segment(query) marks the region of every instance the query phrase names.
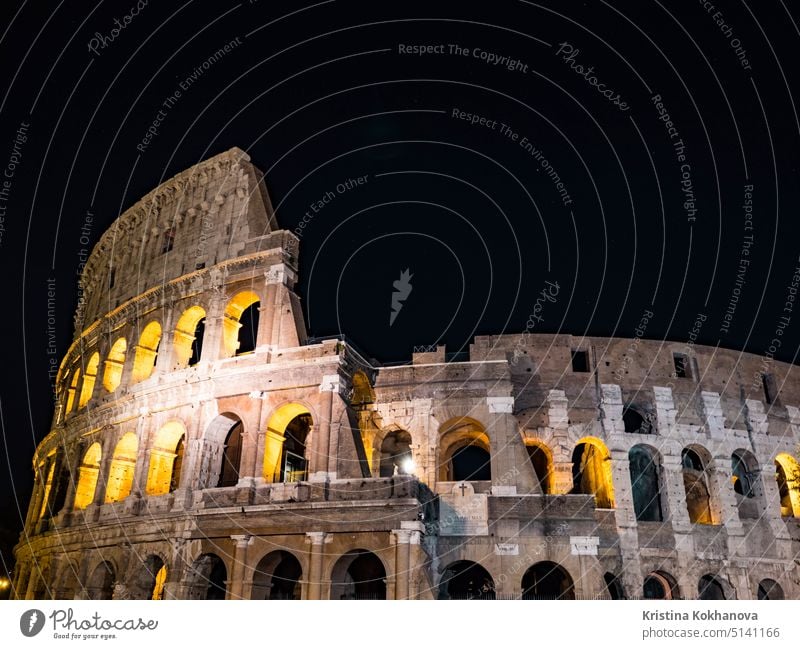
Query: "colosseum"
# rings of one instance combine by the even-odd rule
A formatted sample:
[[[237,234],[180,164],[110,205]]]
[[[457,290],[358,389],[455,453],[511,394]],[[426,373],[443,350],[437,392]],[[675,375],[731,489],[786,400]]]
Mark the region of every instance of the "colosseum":
[[[73,340],[60,366],[52,427],[33,457],[35,487],[16,556],[14,595],[24,599],[800,599],[800,473],[796,459],[800,435],[800,384],[793,366],[730,350],[661,341],[523,333],[475,337],[467,355],[450,355],[441,347],[427,348],[402,364],[382,365],[365,357],[343,336],[308,338],[297,292],[299,239],[277,225],[262,175],[243,151],[233,148],[169,179],[120,216],[98,242],[84,268]]]

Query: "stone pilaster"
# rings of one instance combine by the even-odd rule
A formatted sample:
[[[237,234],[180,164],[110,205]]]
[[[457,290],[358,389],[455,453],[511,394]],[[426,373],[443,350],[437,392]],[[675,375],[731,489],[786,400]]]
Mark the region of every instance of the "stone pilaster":
[[[228,591],[228,599],[243,599],[245,595],[243,585],[244,574],[245,568],[248,564],[248,549],[254,538],[250,535],[232,535],[231,538],[235,543],[235,548],[231,573]]]
[[[552,432],[553,467],[554,475],[554,493],[559,494],[565,494],[570,492],[573,486],[571,452],[572,454],[572,445],[569,438],[568,421],[568,402],[564,390],[549,390],[547,397],[547,408],[548,426]]]
[[[702,406],[708,433],[711,438],[720,440],[728,438],[725,427],[725,420],[722,409],[719,393],[704,391],[701,394]]]
[[[313,600],[318,600],[322,599],[322,574],[324,554],[324,544],[333,540],[324,532],[306,532],[306,542],[310,545],[308,565],[308,578],[306,586],[306,599]]]

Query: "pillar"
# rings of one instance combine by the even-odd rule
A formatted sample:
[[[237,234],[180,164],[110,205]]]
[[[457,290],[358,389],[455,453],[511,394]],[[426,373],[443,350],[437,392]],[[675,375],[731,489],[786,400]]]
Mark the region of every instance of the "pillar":
[[[309,481],[323,481],[329,478],[335,478],[335,469],[333,475],[330,475],[329,466],[330,442],[330,428],[333,405],[334,393],[338,394],[340,387],[340,378],[338,374],[323,375],[319,390],[321,394],[320,403],[319,421],[314,423],[312,447],[309,451]]]
[[[411,579],[413,572],[411,561],[412,546],[419,546],[424,528],[423,524],[417,521],[402,521],[400,530],[392,530],[392,537],[395,547],[395,585],[394,600],[401,600],[411,599]]]
[[[228,599],[244,599],[243,586],[245,568],[248,564],[247,554],[248,548],[252,543],[253,539],[252,535],[232,535],[231,538],[235,543],[235,547],[230,582]]]
[[[322,599],[322,575],[324,552],[324,544],[332,540],[326,532],[306,532],[306,541],[310,546],[308,566],[307,599],[312,600],[318,600]]]
[[[572,449],[568,431],[568,403],[564,390],[550,390],[546,398],[547,404],[548,427],[552,430],[551,450],[553,457],[553,474],[552,483],[555,494],[566,494],[570,492],[573,486],[571,457]],[[560,453],[559,449],[565,451]]]

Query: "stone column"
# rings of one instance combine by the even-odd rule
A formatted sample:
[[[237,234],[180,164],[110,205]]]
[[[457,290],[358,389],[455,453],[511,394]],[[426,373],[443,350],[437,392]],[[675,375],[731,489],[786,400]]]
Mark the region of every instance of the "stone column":
[[[328,469],[329,465],[330,441],[330,428],[333,405],[334,393],[338,394],[340,387],[340,378],[338,374],[323,376],[319,389],[321,394],[320,403],[320,421],[314,423],[313,441],[309,458],[309,481],[323,481],[336,475],[331,476]]]
[[[567,494],[572,490],[573,484],[571,454],[572,450],[569,439],[568,430],[568,403],[564,390],[549,390],[547,397],[548,426],[552,431],[553,439],[552,443],[553,463],[553,488],[555,494]]]
[[[102,452],[97,484],[95,489],[95,493],[92,505],[98,507],[102,506],[105,501],[105,495],[108,484],[111,465],[113,460],[116,444],[118,440],[112,427],[106,427],[101,431],[102,447]]]
[[[158,354],[152,374],[159,373],[165,374],[172,371],[175,365],[174,360],[174,327],[176,322],[172,307],[165,305],[163,311],[163,317],[161,322],[162,330],[161,338],[159,342]]]
[[[209,303],[205,321],[204,338],[201,353],[201,362],[212,362],[224,357],[223,350],[223,327],[225,303],[224,288],[221,286],[218,287],[219,294],[214,297]],[[221,278],[211,278],[215,280],[221,283]]]
[[[275,313],[281,309],[277,298],[283,274],[271,273],[267,270],[266,275],[266,284],[264,290],[264,300],[259,309],[259,325],[257,335],[257,342],[261,346],[267,346],[274,350],[277,346],[277,337],[273,335],[277,324],[279,328],[279,321],[280,313]]]
[[[230,582],[228,599],[244,599],[243,585],[244,574],[248,559],[247,557],[248,547],[252,544],[253,538],[251,535],[232,535],[231,538],[235,543],[235,548]]]
[[[422,523],[415,521],[401,521],[401,529],[392,531],[392,537],[395,547],[395,588],[394,599],[399,600],[410,599],[411,589],[410,585],[412,576],[411,553],[412,545],[420,545],[421,535],[424,530]]]
[[[324,544],[330,540],[327,533],[323,532],[306,532],[306,541],[310,546],[308,565],[307,599],[312,600],[318,600],[322,599],[322,575],[324,552]]]
[[[518,486],[523,493],[540,493],[540,488],[517,427],[517,421],[513,414],[514,398],[510,396],[486,398],[491,421],[489,433],[491,442],[491,455],[492,495],[516,495]]]

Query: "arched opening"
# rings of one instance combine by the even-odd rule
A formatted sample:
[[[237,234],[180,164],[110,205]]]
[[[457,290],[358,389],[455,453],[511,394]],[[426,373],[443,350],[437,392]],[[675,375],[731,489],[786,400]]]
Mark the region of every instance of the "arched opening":
[[[397,430],[388,433],[384,438],[381,444],[380,454],[380,462],[379,477],[389,477],[400,474],[413,474],[413,462],[411,448],[412,438],[408,432],[401,430]]]
[[[102,452],[101,445],[96,442],[89,446],[83,457],[78,472],[78,480],[76,486],[76,491],[73,505],[75,510],[81,510],[85,508],[94,501],[100,466]]]
[[[634,406],[628,406],[623,411],[623,424],[625,433],[638,434],[650,434],[653,430],[649,419],[644,413]]]
[[[622,583],[617,576],[607,571],[604,575],[604,581],[608,595],[611,600],[622,600],[626,599]]]
[[[257,345],[257,336],[259,319],[260,297],[252,291],[242,291],[234,296],[228,303],[224,311],[223,326],[223,344],[225,357],[231,357],[254,351]]]
[[[104,561],[99,564],[92,572],[87,583],[86,590],[88,598],[92,600],[108,600],[112,599],[115,576],[115,570],[110,562]]]
[[[253,585],[250,599],[257,600],[299,600],[301,596],[301,585],[302,569],[300,563],[294,555],[285,551],[276,551],[268,554],[261,559],[257,565],[253,577]]]
[[[732,481],[740,519],[758,519],[761,514],[761,503],[763,496],[761,486],[759,465],[754,455],[747,450],[739,449],[731,455]]]
[[[711,575],[705,575],[700,578],[698,586],[698,600],[726,600],[724,589],[718,578]]]
[[[496,594],[494,582],[489,572],[478,563],[464,560],[451,563],[444,571],[440,581],[438,599],[443,600],[495,600]]]
[[[548,448],[543,444],[539,442],[526,441],[526,447],[528,455],[538,482],[540,486],[542,494],[549,494],[553,493],[554,471],[553,473],[552,455]]]
[[[778,485],[780,500],[781,516],[786,517],[800,517],[800,466],[794,457],[786,453],[782,453],[777,456],[775,461],[776,473],[776,478]]]
[[[170,492],[179,487],[185,436],[185,430],[182,424],[176,421],[171,421],[161,427],[155,437],[150,453],[150,461],[145,491],[148,496],[162,495]]]
[[[131,378],[131,382],[135,383],[144,380],[150,377],[154,369],[156,363],[162,332],[161,325],[156,321],[151,321],[142,331],[138,344],[135,349],[134,362]]]
[[[270,418],[265,442],[264,465],[264,479],[269,482],[293,482],[307,479],[306,444],[312,429],[313,422],[310,414],[306,407],[297,403],[288,403],[278,408]]]
[[[135,433],[129,432],[120,439],[115,448],[109,472],[109,476],[105,494],[105,503],[111,503],[123,500],[130,494],[133,482],[138,450],[138,439]]]
[[[126,356],[127,346],[127,342],[124,337],[120,337],[114,343],[111,348],[105,361],[105,368],[103,378],[103,385],[107,392],[111,393],[115,391],[120,384]]]
[[[663,514],[660,493],[660,459],[655,449],[641,445],[636,445],[629,450],[629,463],[634,509],[637,521],[663,521]]]
[[[187,596],[188,600],[224,600],[226,596],[226,590],[227,570],[224,562],[217,554],[209,553],[200,556],[192,565],[190,580]]]
[[[597,508],[610,509],[615,507],[613,484],[611,474],[611,457],[603,441],[593,438],[586,438],[577,444],[572,455],[572,467],[573,483],[572,494],[581,494],[594,495]]]
[[[643,599],[668,600],[679,599],[677,583],[671,575],[662,571],[656,571],[649,574],[645,579],[643,585]]]
[[[79,408],[85,406],[91,398],[93,393],[100,360],[99,352],[94,352],[90,358],[86,366],[78,405]]]
[[[440,451],[439,474],[439,480],[444,482],[455,481],[491,481],[491,452],[489,438],[481,424],[469,418],[459,418],[448,421],[440,428],[441,436],[439,445]]]
[[[698,524],[713,524],[710,493],[706,468],[706,462],[702,456],[708,456],[704,449],[687,447],[682,450],[682,472],[688,513],[691,522]]]
[[[182,368],[195,365],[199,360],[202,349],[206,312],[201,306],[192,306],[184,311],[176,324],[173,341],[175,368]]]
[[[526,571],[522,579],[522,599],[529,600],[575,600],[573,580],[567,571],[558,564],[550,561],[543,561],[535,564]]]
[[[350,551],[341,557],[334,566],[331,576],[331,591],[330,600],[386,600],[386,573],[383,564],[375,554],[366,550],[360,549]]]
[[[41,519],[48,511],[50,503],[50,499],[54,481],[56,465],[56,459],[55,452],[47,458],[46,463],[40,465],[40,478],[42,482],[43,493],[40,510],[38,513],[38,518]]]
[[[242,425],[241,421],[237,421],[230,429],[224,441],[222,457],[222,462],[219,479],[217,487],[229,487],[238,485],[242,447]]]
[[[81,372],[79,367],[74,370],[67,395],[67,401],[65,414],[71,413],[77,402],[78,391],[78,387]]]
[[[758,584],[757,595],[757,600],[781,600],[785,599],[782,587],[775,581],[771,579],[764,579]]]
[[[167,577],[167,568],[163,560],[157,555],[151,554],[141,563],[141,567],[132,579],[128,589],[131,599],[140,600],[160,600],[164,599],[164,593]]]

